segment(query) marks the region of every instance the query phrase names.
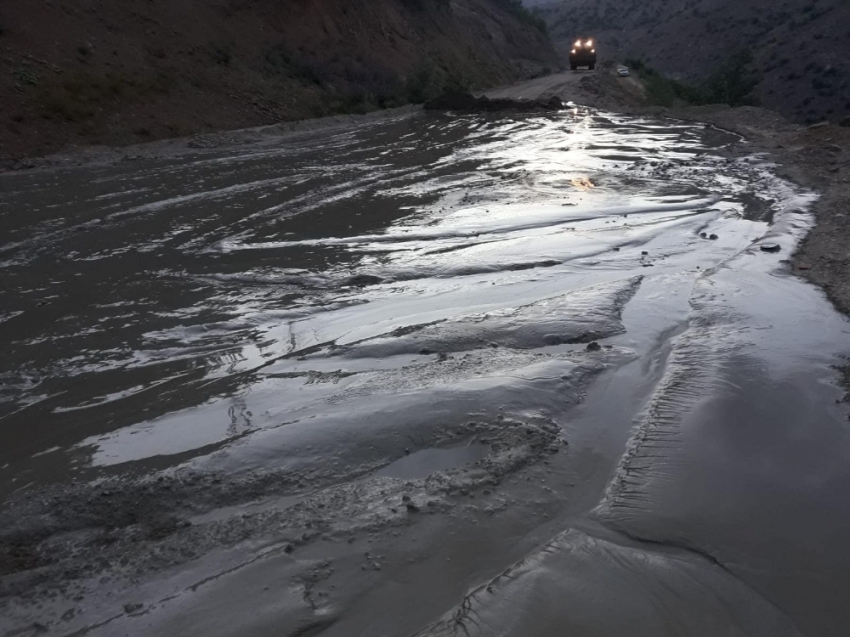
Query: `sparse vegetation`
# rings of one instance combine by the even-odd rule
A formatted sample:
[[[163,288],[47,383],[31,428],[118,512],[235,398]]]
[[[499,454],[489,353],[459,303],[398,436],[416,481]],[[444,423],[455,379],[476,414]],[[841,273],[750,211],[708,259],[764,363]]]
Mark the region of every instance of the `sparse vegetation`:
[[[29,69],[20,68],[13,71],[12,74],[17,78],[19,85],[36,85],[39,83],[39,79],[37,75]]]
[[[169,92],[173,83],[171,76],[161,73],[149,78],[130,78],[122,75],[111,73],[100,75],[81,73],[69,78],[57,86],[45,88],[40,97],[44,108],[44,116],[48,118],[57,117],[70,121],[80,122],[91,118],[98,111],[122,96],[139,99],[152,94]]]
[[[224,66],[229,66],[232,60],[233,56],[230,46],[224,45],[211,45],[209,52],[212,59],[216,64]]]
[[[727,104],[732,106],[751,105],[756,103],[752,93],[759,81],[751,68],[752,56],[749,51],[742,51],[730,57],[721,67],[702,82],[694,85],[667,78],[640,59],[627,59],[626,64],[636,70],[645,83],[650,100],[657,105],[671,106],[678,100],[693,104]]]
[[[406,5],[418,11],[436,10],[438,11],[450,9],[451,5],[451,0],[402,0]]]
[[[548,27],[546,21],[538,12],[531,10],[524,6],[521,0],[494,0],[522,21],[530,25],[544,33],[548,33]]]

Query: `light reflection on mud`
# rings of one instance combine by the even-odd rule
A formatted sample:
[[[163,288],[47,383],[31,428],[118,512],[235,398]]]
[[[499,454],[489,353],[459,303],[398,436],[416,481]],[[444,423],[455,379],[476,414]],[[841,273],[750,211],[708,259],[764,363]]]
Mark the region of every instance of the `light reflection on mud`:
[[[82,182],[75,171],[9,176],[4,201],[4,331],[8,352],[3,362],[3,461],[20,473],[34,453],[58,443],[62,448],[133,425],[177,417],[185,423],[196,406],[221,414],[196,427],[198,448],[227,438],[234,429],[217,397],[237,394],[252,404],[252,387],[264,385],[264,368],[345,343],[349,334],[391,335],[397,329],[536,302],[565,288],[537,283],[565,277],[589,259],[609,260],[615,247],[622,249],[601,283],[641,264],[637,248],[666,232],[742,212],[730,187],[722,204],[713,203],[714,176],[706,174],[698,130],[577,112],[566,117],[440,122],[419,118],[361,132],[336,134],[321,147],[312,143],[198,161],[177,160],[98,169]],[[669,201],[670,178],[659,179],[645,159],[664,163],[683,185]],[[602,184],[592,192],[575,192],[574,183],[588,188],[594,179]],[[36,421],[40,436],[21,436]],[[255,418],[252,427],[274,424]]]
[[[849,350],[846,322],[834,314],[820,293],[785,274],[780,265],[810,223],[805,208],[812,199],[776,177],[759,157],[726,159],[720,149],[730,136],[703,127],[577,110],[556,116],[501,118],[423,116],[278,146],[273,143],[169,160],[3,177],[0,324],[7,355],[0,361],[0,474],[4,495],[82,477],[68,502],[89,504],[40,511],[59,530],[117,525],[111,517],[144,501],[157,515],[182,516],[209,530],[185,540],[175,530],[173,554],[202,539],[208,550],[232,545],[238,523],[259,536],[314,523],[334,538],[421,512],[406,491],[417,487],[434,507],[450,510],[455,493],[495,486],[571,445],[567,465],[589,465],[582,522],[570,521],[510,570],[472,593],[422,635],[543,635],[553,625],[589,634],[796,634],[850,624],[838,609],[849,559],[828,529],[850,529],[846,505],[848,457],[829,369]],[[127,477],[127,499],[91,512],[90,478]],[[545,492],[560,503],[565,495],[541,484],[504,487],[524,507]],[[504,568],[496,551],[450,582]],[[169,611],[145,619],[152,634],[171,631]],[[418,623],[400,611],[398,623],[413,633],[440,615],[433,611]],[[176,467],[162,488],[145,483],[148,472]],[[782,255],[762,255],[757,243],[768,239],[782,246]],[[799,524],[783,519],[786,502],[808,516]],[[289,615],[335,613],[312,602]],[[327,635],[357,634],[350,617]],[[110,617],[108,600],[86,622]],[[43,532],[11,511],[26,533]],[[208,594],[229,596],[226,579]],[[138,560],[153,572],[144,544]],[[826,599],[832,615],[817,612]]]

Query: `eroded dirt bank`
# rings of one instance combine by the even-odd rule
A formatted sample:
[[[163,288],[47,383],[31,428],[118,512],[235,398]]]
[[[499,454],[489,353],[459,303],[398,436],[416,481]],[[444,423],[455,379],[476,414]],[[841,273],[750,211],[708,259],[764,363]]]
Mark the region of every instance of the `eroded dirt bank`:
[[[567,632],[607,635],[841,635],[847,632],[846,585],[850,447],[845,439],[846,411],[833,369],[850,350],[847,321],[786,263],[811,224],[817,194],[779,175],[760,145],[705,124],[577,107],[559,113],[466,115],[416,114],[293,136],[247,132],[244,144],[227,137],[120,161],[3,174],[2,329],[8,352],[1,365],[0,625],[5,634],[184,635],[546,635]],[[554,78],[565,86],[598,86],[590,75]],[[808,135],[776,123],[777,135]],[[737,111],[742,127],[755,111]]]

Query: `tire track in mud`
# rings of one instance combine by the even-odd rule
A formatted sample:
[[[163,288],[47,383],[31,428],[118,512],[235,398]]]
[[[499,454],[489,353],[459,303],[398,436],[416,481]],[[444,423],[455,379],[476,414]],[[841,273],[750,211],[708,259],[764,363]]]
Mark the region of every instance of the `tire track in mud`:
[[[684,417],[725,387],[723,369],[747,340],[734,335],[747,332],[747,315],[724,305],[711,277],[718,272],[730,269],[758,249],[750,247],[737,252],[699,276],[689,298],[690,314],[686,329],[676,337],[662,377],[598,506],[589,515],[590,522],[573,522],[572,527],[543,548],[471,592],[456,609],[414,637],[458,637],[548,634],[556,626],[558,633],[658,635],[717,635],[733,630],[749,635],[803,635],[795,620],[750,577],[743,576],[738,567],[725,565],[722,553],[682,534],[660,517],[657,484],[677,481],[688,460],[681,456]],[[628,553],[639,556],[622,576],[633,578],[632,587],[622,591],[622,597],[610,592],[614,582],[598,585],[597,594],[611,599],[589,599],[590,612],[575,601],[595,586],[586,582],[601,571],[622,569],[634,559]],[[592,572],[584,572],[574,555],[582,550],[594,555]],[[777,201],[758,202],[772,223]],[[792,240],[797,241],[806,225],[790,223]],[[633,604],[636,598],[643,600],[641,608],[624,610],[620,603]],[[651,562],[664,565],[662,574],[653,576]],[[788,208],[784,218],[806,213]],[[677,599],[674,607],[664,598],[672,594]],[[605,567],[605,553],[614,561]]]
[[[690,298],[691,315],[686,329],[676,337],[664,373],[600,502],[585,521],[578,520],[548,544],[469,593],[456,609],[412,637],[518,637],[531,634],[572,633],[603,636],[621,634],[651,637],[687,635],[713,637],[733,629],[748,635],[802,637],[803,633],[786,612],[707,549],[679,535],[666,535],[663,520],[654,520],[653,482],[677,479],[683,417],[713,393],[722,379],[721,368],[740,345],[729,336],[739,317],[713,307],[713,286],[707,273],[698,280]],[[632,522],[643,515],[644,523],[636,528]],[[673,594],[675,606],[666,598]]]

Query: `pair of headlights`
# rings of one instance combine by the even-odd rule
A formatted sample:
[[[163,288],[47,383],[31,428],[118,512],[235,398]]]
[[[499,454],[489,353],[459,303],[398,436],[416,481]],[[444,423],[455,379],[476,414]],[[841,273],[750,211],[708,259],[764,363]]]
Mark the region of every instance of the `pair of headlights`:
[[[583,44],[581,40],[577,40],[574,45],[575,50],[576,49],[581,48]],[[593,46],[593,41],[591,40],[587,40],[584,44],[585,48],[589,48]]]
[[[571,54],[574,54],[578,51],[575,48],[571,50]],[[591,53],[595,53],[595,49],[593,49],[592,48]]]

